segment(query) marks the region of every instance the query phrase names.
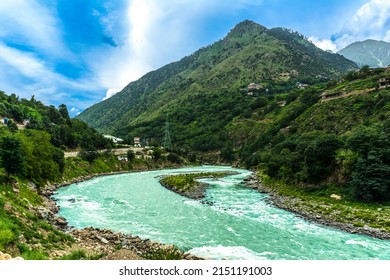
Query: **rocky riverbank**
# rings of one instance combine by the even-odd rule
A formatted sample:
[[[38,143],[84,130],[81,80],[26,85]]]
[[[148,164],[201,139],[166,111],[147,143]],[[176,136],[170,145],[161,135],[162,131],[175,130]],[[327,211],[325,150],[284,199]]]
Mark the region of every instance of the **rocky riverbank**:
[[[254,173],[250,178],[246,179],[246,185],[251,188],[257,190],[262,193],[267,193],[269,196],[269,203],[277,207],[291,212],[304,219],[322,225],[331,227],[353,234],[361,234],[370,236],[376,238],[390,240],[390,233],[381,231],[380,229],[374,228],[366,225],[362,226],[356,226],[347,221],[345,222],[336,221],[334,215],[326,215],[314,213],[306,207],[304,202],[301,198],[290,196],[281,195],[276,191],[264,185],[259,181],[257,176]]]
[[[69,227],[65,218],[58,215],[59,207],[52,197],[56,190],[62,187],[92,179],[96,177],[127,173],[129,172],[111,172],[109,173],[95,174],[72,179],[61,184],[49,184],[41,191],[41,195],[44,201],[42,206],[36,208],[35,210],[38,216],[71,236],[76,242],[73,246],[60,250],[50,252],[50,257],[54,259],[59,258],[76,250],[83,250],[89,255],[102,256],[102,259],[113,260],[130,260],[149,259],[157,255],[164,259],[164,256],[173,255],[176,259],[191,260],[199,260],[203,259],[193,255],[179,250],[172,245],[163,244],[146,239],[141,239],[140,237],[104,229],[99,229],[90,227],[82,229],[76,229]]]
[[[111,260],[131,259],[135,260],[146,259],[155,254],[160,252],[173,254],[180,259],[191,260],[198,260],[202,259],[188,253],[185,253],[177,249],[172,245],[161,244],[161,243],[152,241],[148,239],[141,239],[140,237],[104,229],[100,229],[90,227],[79,230],[74,229],[68,233],[76,240],[78,245],[88,252],[95,255],[101,254],[105,255],[102,259]]]

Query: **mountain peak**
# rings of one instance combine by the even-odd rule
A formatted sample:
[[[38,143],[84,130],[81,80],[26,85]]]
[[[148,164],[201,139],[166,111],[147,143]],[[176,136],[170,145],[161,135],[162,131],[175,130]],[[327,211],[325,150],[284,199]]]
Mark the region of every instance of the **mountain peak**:
[[[263,32],[267,30],[267,28],[250,20],[244,20],[236,25],[228,34],[227,37],[241,36],[246,33],[256,32],[260,31]]]

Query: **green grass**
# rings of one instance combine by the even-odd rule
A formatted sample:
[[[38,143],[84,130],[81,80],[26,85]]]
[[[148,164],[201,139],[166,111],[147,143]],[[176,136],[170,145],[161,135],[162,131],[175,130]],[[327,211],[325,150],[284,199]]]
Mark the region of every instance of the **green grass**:
[[[170,247],[166,248],[156,248],[142,255],[145,259],[152,260],[179,260],[183,259],[183,255],[182,252],[175,247]]]
[[[82,250],[76,250],[58,259],[61,260],[96,260],[100,259],[105,256],[102,254],[88,254],[86,251]]]
[[[26,181],[18,180],[19,189],[19,193],[15,193],[12,186],[7,183],[0,183],[0,251],[8,253],[14,257],[21,256],[26,259],[48,259],[50,251],[57,249],[61,249],[74,242],[72,237],[54,228],[53,226],[39,218],[32,207],[36,207],[42,205],[43,199],[37,192],[29,188]]]

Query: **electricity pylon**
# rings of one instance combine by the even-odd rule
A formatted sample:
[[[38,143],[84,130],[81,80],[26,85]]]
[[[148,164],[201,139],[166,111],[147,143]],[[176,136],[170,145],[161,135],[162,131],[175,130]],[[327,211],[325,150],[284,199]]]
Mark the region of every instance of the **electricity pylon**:
[[[170,129],[169,127],[168,114],[166,119],[165,126],[165,133],[163,142],[163,146],[165,150],[172,150],[172,143],[170,135]]]

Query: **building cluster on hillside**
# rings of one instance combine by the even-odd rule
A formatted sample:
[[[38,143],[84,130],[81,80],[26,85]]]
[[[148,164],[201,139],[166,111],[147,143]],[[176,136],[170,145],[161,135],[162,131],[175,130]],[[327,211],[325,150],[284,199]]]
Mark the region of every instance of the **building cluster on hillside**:
[[[379,79],[379,89],[381,89],[386,88],[390,86],[390,76],[386,77]]]
[[[0,119],[0,126],[7,126],[10,121],[11,121],[17,125],[18,129],[20,129],[21,130],[26,128],[30,123],[30,119],[24,119],[23,122],[17,122],[13,119],[3,116]]]
[[[248,85],[247,84],[246,93],[249,96],[258,96],[260,90],[264,89],[266,93],[270,92],[269,91],[267,87],[265,90],[263,85],[256,83],[253,82]],[[304,83],[298,82],[297,81],[296,85],[298,89],[305,89],[309,87],[310,85]],[[290,73],[283,73],[280,75],[290,75]]]
[[[124,161],[128,161],[127,152],[130,148],[134,153],[134,157],[137,159],[153,159],[154,153],[153,149],[149,148],[147,145],[148,141],[147,140],[143,142],[141,141],[141,137],[134,137],[133,140],[133,145],[123,145],[128,147],[124,148],[120,148],[115,150],[115,154],[117,155],[118,160]],[[120,138],[110,135],[103,135],[105,138],[110,139],[116,144],[120,144],[124,142],[124,140]]]
[[[342,90],[338,91],[326,91],[321,94],[322,101],[326,101],[330,100],[349,96],[354,95],[363,94],[367,94],[373,92],[378,89],[384,89],[390,87],[390,65],[383,69],[386,76],[384,76],[378,79],[378,85],[374,88],[363,89],[359,90],[355,90],[350,92],[346,92]],[[344,82],[344,80],[340,80],[339,84],[343,82]],[[374,69],[370,69],[370,70],[374,70],[377,68],[372,68]],[[356,72],[357,72],[361,70],[357,70]]]
[[[301,89],[305,89],[309,87],[309,86],[310,85],[306,84],[300,82],[298,82],[296,83],[297,87],[297,88]]]
[[[120,144],[124,142],[124,140],[118,137],[110,135],[103,135],[104,137],[113,141],[113,143],[118,144]],[[134,137],[133,140],[133,146],[139,148],[143,146],[140,137]]]
[[[110,135],[103,135],[103,137],[106,137],[104,138],[109,139],[113,141],[113,143],[118,144],[122,143],[124,140],[120,138]]]

